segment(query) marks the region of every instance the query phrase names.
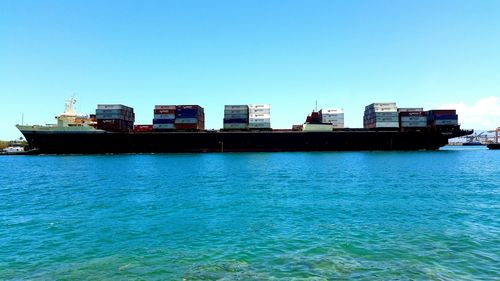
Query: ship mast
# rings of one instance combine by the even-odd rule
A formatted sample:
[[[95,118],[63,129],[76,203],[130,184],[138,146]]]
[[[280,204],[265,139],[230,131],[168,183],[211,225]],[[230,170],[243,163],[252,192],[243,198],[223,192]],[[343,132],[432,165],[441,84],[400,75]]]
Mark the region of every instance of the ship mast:
[[[69,116],[75,116],[76,114],[73,108],[73,106],[76,102],[74,95],[70,98],[70,99],[65,101],[65,109],[62,115]]]

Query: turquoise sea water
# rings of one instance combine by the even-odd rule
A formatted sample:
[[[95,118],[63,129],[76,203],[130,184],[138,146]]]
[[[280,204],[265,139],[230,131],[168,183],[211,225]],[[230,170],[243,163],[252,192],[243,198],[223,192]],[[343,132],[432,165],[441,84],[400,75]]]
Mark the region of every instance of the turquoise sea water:
[[[325,280],[500,280],[500,151],[472,148],[449,148],[441,151],[424,152],[257,153],[71,156],[0,156],[0,279],[29,280]]]

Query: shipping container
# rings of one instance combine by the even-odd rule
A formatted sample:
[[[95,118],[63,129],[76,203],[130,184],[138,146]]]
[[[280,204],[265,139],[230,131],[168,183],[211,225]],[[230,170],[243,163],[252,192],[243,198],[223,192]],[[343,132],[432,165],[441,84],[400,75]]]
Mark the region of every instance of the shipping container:
[[[402,121],[401,123],[401,127],[405,128],[406,127],[418,127],[422,128],[427,126],[427,121]]]
[[[197,110],[203,110],[203,108],[201,106],[197,105],[176,105],[176,110],[184,110],[188,109]]]
[[[175,120],[175,124],[197,124],[200,120],[197,118],[176,118]]]
[[[344,113],[343,109],[339,108],[335,109],[321,109],[320,112],[319,110],[320,114],[342,114]]]
[[[398,112],[423,112],[423,108],[398,108]]]
[[[427,116],[427,113],[424,111],[402,111],[404,112],[399,112],[399,116]]]
[[[175,114],[154,114],[154,118],[157,119],[175,119]]]
[[[125,114],[123,115],[129,114],[134,112],[129,110],[123,109],[96,109],[96,114]]]
[[[202,114],[198,112],[192,111],[177,111],[176,114],[176,118],[197,118],[202,116]]]
[[[456,115],[456,110],[446,109],[441,109],[437,110],[429,110],[428,113],[430,115],[435,115],[433,116],[440,115]]]
[[[180,124],[175,124],[175,129],[180,130],[202,130],[204,129],[202,125],[200,124],[188,124],[182,123]]]
[[[268,118],[249,118],[249,124],[254,123],[270,123],[270,119]]]
[[[249,112],[249,114],[265,114],[269,115],[270,113],[270,109],[250,109]]]
[[[400,118],[401,122],[411,121],[422,122],[427,122],[427,117],[425,116],[401,116]]]
[[[175,129],[175,125],[173,124],[153,124],[153,129],[156,130],[173,130]]]
[[[98,104],[97,107],[97,109],[122,109],[130,111],[133,111],[133,108],[124,105],[118,104]]]
[[[249,123],[248,126],[250,128],[271,128],[271,124],[269,123]]]
[[[175,119],[153,119],[153,124],[173,124]]]
[[[97,120],[106,119],[106,120],[113,119],[130,121],[134,121],[136,117],[132,116],[127,116],[119,114],[96,114],[96,118]]]
[[[229,110],[224,110],[224,114],[248,114],[249,110],[247,109],[227,109]]]
[[[227,130],[228,129],[237,129],[241,130],[248,129],[248,124],[244,123],[236,124],[238,123],[224,123],[223,128]]]
[[[379,112],[367,111],[369,112],[365,112],[365,116],[370,117],[399,117],[398,112],[394,111],[386,112]]]
[[[225,105],[224,108],[226,110],[241,110],[248,111],[248,105]]]
[[[367,118],[366,121],[369,122],[399,122],[399,118],[397,117],[373,117],[371,118]]]
[[[255,114],[249,114],[249,116],[247,116],[251,119],[257,118],[260,119],[270,119],[270,114],[262,114],[259,113]]]
[[[110,119],[100,119],[102,120],[97,120],[97,126],[95,126],[99,129],[113,131],[127,131],[133,129],[133,122],[124,120]]]
[[[270,104],[250,104],[247,106],[251,109],[270,109]]]
[[[176,106],[174,105],[155,105],[155,110],[174,110],[175,112]]]
[[[432,123],[435,125],[449,125],[458,126],[458,120],[436,120]]]
[[[230,118],[224,118],[223,121],[225,123],[240,123],[244,124],[248,123],[248,119],[240,118],[228,119]]]
[[[224,118],[231,119],[248,119],[248,113],[246,114],[224,114]]]
[[[174,114],[175,116],[176,111],[175,109],[155,109],[154,112],[154,114]]]
[[[133,128],[134,131],[137,132],[148,132],[153,130],[153,125],[134,125]]]
[[[431,119],[432,120],[458,120],[458,115],[433,115]]]

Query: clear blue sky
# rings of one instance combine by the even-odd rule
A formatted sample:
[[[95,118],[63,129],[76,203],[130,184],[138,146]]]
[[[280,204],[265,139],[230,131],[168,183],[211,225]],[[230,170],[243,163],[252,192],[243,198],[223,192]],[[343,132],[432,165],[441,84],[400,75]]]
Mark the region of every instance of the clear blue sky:
[[[464,103],[471,106],[483,97],[500,97],[500,1],[391,1],[294,1],[262,0],[192,1],[188,0],[162,1],[87,0],[83,1],[39,1],[5,0],[0,2],[0,140],[21,136],[15,127],[24,112],[26,123],[37,124],[53,123],[53,117],[63,111],[63,101],[76,92],[78,112],[92,113],[98,103],[120,103],[135,107],[137,123],[151,123],[153,105],[158,104],[199,104],[206,109],[206,128],[221,128],[224,104],[270,103],[272,107],[272,127],[287,128],[303,122],[317,99],[320,108],[341,107],[345,109],[346,126],[361,127],[364,106],[372,102],[396,101],[399,106],[422,106],[427,109],[450,103]]]

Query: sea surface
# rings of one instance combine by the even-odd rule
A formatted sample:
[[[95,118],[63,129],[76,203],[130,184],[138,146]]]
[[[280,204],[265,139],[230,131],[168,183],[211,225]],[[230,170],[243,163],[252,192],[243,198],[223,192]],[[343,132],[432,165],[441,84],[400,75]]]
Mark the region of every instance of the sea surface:
[[[438,151],[391,152],[259,153],[59,156],[0,156],[0,280],[347,280],[500,280],[500,152],[479,148],[450,148]]]

